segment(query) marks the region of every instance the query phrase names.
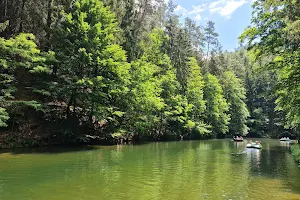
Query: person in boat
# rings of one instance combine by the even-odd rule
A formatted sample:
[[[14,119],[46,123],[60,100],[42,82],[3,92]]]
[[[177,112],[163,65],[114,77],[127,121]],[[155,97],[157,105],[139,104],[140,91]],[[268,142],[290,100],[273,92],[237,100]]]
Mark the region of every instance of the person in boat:
[[[239,140],[240,139],[239,136],[237,136],[237,135],[232,138],[235,140]]]
[[[285,141],[289,141],[291,139],[288,137],[283,137],[279,140]]]

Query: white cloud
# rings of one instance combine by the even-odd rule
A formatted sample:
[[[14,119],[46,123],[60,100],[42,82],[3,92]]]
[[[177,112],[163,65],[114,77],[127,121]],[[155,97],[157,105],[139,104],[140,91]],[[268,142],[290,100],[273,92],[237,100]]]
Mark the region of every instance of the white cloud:
[[[192,14],[198,14],[199,16],[199,13],[203,12],[203,10],[204,12],[207,6],[207,4],[201,4],[197,6],[193,6],[193,10],[187,13]]]
[[[209,4],[209,8],[212,9],[219,6],[221,4],[223,3],[221,2],[226,2],[226,0],[217,0],[219,1],[212,2]]]
[[[184,15],[189,11],[183,7],[179,5],[178,4],[174,11],[178,14],[180,15]]]
[[[199,13],[194,19],[199,21],[199,20],[203,19],[202,18]]]
[[[210,13],[220,12],[222,8],[223,7],[214,7],[216,8],[211,8],[209,9]]]
[[[229,19],[234,12],[240,7],[248,2],[252,3],[252,2],[257,0],[215,0],[215,1],[208,3],[203,3],[196,6],[192,6],[192,10],[187,10],[187,9],[180,5],[179,5],[175,8],[175,12],[179,15],[188,15],[195,19],[196,20],[203,20],[203,12],[215,13],[223,17],[225,17]],[[163,1],[167,1],[169,0],[165,0]]]
[[[246,3],[247,3],[248,0],[220,0],[210,3],[209,7],[209,11],[212,13],[217,13],[223,16],[230,18],[231,14],[237,9]]]
[[[246,0],[242,0],[240,1],[230,1],[222,8],[220,12],[221,16],[223,16],[230,17],[233,12],[240,7],[246,3],[248,2]]]

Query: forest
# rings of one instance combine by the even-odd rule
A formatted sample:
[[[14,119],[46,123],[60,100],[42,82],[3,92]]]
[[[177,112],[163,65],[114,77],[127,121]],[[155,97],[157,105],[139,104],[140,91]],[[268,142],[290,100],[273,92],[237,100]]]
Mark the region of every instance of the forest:
[[[241,46],[232,52],[222,50],[213,20],[201,25],[189,18],[182,19],[175,11],[177,5],[172,1],[154,0],[0,0],[0,147],[34,146],[53,144],[88,143],[98,142],[108,144],[131,141],[150,141],[184,139],[224,138],[236,134],[259,137],[268,137],[277,138],[283,136],[297,137],[300,121],[300,0],[256,0],[253,4],[252,21],[250,25],[245,24],[245,30],[239,38]]]

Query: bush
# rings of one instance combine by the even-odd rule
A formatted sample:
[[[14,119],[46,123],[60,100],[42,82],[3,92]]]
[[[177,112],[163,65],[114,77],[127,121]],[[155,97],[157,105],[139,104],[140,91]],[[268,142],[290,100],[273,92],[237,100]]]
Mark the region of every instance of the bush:
[[[297,162],[300,162],[300,145],[296,144],[296,145],[291,146],[291,151],[294,158]]]

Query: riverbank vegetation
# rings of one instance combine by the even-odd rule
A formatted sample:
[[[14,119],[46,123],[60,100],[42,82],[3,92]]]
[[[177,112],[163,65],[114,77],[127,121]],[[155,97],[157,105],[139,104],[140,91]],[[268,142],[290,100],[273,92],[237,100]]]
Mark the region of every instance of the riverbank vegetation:
[[[299,9],[296,1],[255,1],[253,8],[253,23],[239,38],[246,44],[233,52],[223,51],[213,24],[210,20],[203,28],[187,17],[184,21],[173,12],[176,7],[171,0],[167,4],[159,0],[115,0],[75,0],[42,0],[13,0],[0,2],[0,87],[0,125],[1,129],[0,142],[3,147],[71,143],[101,142],[106,143],[145,140],[192,139],[223,137],[234,134],[277,137],[283,134],[291,135],[295,134],[300,120],[298,79],[299,73],[299,30]]]
[[[300,164],[300,146],[298,145],[292,145],[291,148],[291,152],[295,160]]]

